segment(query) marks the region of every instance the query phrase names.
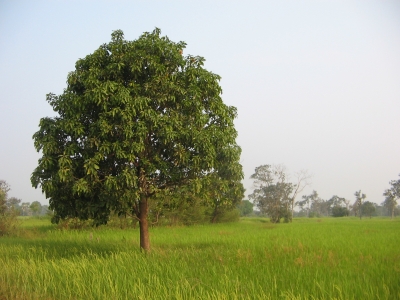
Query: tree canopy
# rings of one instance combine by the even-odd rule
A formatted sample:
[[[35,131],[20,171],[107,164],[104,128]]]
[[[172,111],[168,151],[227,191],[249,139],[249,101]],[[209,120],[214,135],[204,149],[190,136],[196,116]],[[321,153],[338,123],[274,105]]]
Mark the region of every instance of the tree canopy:
[[[31,178],[33,187],[40,186],[49,200],[50,209],[54,210],[54,221],[69,217],[77,217],[81,219],[92,219],[98,224],[106,223],[111,213],[132,214],[140,221],[140,246],[147,251],[150,247],[147,218],[149,203],[164,198],[156,196],[174,191],[196,193],[209,200],[223,199],[232,194],[241,199],[244,191],[240,182],[243,177],[242,167],[239,163],[241,149],[236,143],[237,133],[232,122],[237,114],[236,108],[224,104],[221,97],[220,77],[204,68],[204,58],[190,55],[183,56],[184,42],[175,43],[156,29],[150,33],[145,33],[133,41],[126,41],[121,30],[113,31],[111,42],[102,45],[93,53],[76,62],[75,70],[68,74],[67,87],[61,95],[48,94],[46,99],[58,115],[53,118],[45,117],[40,120],[39,129],[33,136],[36,150],[43,153]],[[208,191],[204,187],[218,185],[218,190]]]

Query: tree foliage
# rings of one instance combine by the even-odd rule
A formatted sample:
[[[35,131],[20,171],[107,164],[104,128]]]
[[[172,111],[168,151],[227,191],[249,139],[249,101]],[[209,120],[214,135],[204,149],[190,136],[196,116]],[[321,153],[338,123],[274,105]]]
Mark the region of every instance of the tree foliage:
[[[230,191],[231,185],[240,186],[243,175],[239,161],[241,150],[236,143],[237,133],[232,122],[236,116],[236,108],[224,104],[221,97],[220,77],[204,69],[204,58],[197,56],[183,56],[184,42],[175,43],[163,36],[158,28],[150,33],[145,33],[133,42],[124,40],[122,30],[113,31],[111,42],[101,46],[93,53],[77,61],[75,68],[68,76],[66,89],[61,95],[47,94],[47,100],[59,116],[40,119],[39,130],[33,136],[36,150],[43,153],[31,178],[33,186],[42,188],[54,213],[53,222],[69,217],[94,220],[96,224],[106,224],[112,211],[118,214],[131,214],[140,221],[140,246],[149,251],[148,220],[149,205],[165,199],[156,195],[178,192],[198,194],[202,192],[204,199],[211,202],[218,198],[223,202],[228,193],[238,193],[235,197],[242,197],[243,187]],[[203,187],[210,187],[217,183],[220,190],[207,193]]]

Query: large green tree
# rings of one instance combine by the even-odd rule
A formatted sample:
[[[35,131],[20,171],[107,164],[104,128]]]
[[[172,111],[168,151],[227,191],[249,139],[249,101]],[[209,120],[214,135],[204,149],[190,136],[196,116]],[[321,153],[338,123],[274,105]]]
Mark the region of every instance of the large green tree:
[[[197,56],[183,56],[184,42],[173,42],[161,34],[159,28],[150,33],[145,33],[133,41],[125,41],[122,30],[113,31],[111,42],[101,46],[93,53],[77,61],[75,70],[68,75],[66,88],[61,95],[47,94],[47,100],[59,116],[52,118],[41,118],[40,129],[33,136],[36,149],[43,154],[31,178],[33,186],[42,188],[54,213],[53,222],[68,217],[77,217],[81,219],[92,219],[98,224],[106,223],[111,213],[130,214],[139,220],[140,226],[140,247],[146,251],[150,249],[148,226],[149,205],[164,198],[156,196],[168,192],[187,190],[198,194],[204,191],[204,186],[212,186],[212,181],[218,181],[219,191],[201,195],[206,200],[218,193],[224,198],[233,183],[238,185],[243,177],[242,168],[239,162],[241,150],[236,143],[237,134],[233,122],[237,113],[235,108],[224,104],[221,97],[220,77],[204,68],[204,58]]]

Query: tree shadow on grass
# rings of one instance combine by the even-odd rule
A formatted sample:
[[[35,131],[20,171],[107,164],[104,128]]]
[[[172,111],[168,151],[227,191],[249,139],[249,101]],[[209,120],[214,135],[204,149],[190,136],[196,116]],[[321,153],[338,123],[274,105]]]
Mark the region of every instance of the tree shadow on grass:
[[[138,242],[130,241],[105,241],[93,239],[94,240],[80,240],[76,241],[67,239],[61,240],[33,239],[12,238],[5,240],[3,244],[23,249],[23,251],[16,251],[16,253],[11,253],[11,260],[15,254],[15,259],[28,259],[32,258],[48,260],[59,259],[71,259],[76,257],[89,256],[96,256],[105,257],[119,252],[134,251],[140,252],[140,250]]]

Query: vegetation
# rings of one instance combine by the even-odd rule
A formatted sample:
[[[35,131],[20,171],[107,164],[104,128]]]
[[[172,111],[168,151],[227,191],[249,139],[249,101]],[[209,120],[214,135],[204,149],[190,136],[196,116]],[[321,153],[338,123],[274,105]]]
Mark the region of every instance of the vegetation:
[[[376,209],[375,204],[369,201],[365,201],[362,205],[361,210],[363,215],[365,215],[371,218],[373,218],[372,217],[376,211]]]
[[[398,181],[394,180],[390,181],[391,188],[385,190],[383,194],[385,196],[385,200],[382,204],[389,210],[392,218],[394,218],[397,204],[397,200],[400,199],[400,178]]]
[[[309,184],[310,175],[308,175],[306,171],[301,171],[296,174],[297,179],[295,183],[289,182],[289,175],[284,165],[263,165],[255,168],[255,172],[250,178],[254,179],[254,184],[255,188],[253,192],[249,197],[260,210],[263,213],[267,214],[270,218],[271,222],[278,224],[283,217],[286,222],[291,222],[293,217],[296,196]]]
[[[364,200],[366,197],[366,195],[361,192],[361,190],[357,191],[356,191],[354,195],[355,195],[356,199],[355,204],[354,202],[353,206],[358,214],[361,220],[363,212],[362,208],[364,201]]]
[[[400,219],[378,218],[360,220],[355,218],[294,219],[293,223],[276,225],[266,219],[254,218],[243,219],[238,223],[208,225],[184,227],[159,227],[151,229],[152,243],[152,252],[147,254],[132,250],[132,246],[138,246],[139,229],[122,230],[103,227],[87,230],[59,230],[48,221],[30,218],[22,224],[25,231],[20,237],[8,237],[0,239],[0,263],[2,267],[0,274],[0,295],[5,299],[205,299],[400,299],[400,288],[398,282],[400,263],[398,252]]]
[[[239,161],[241,150],[236,143],[237,134],[233,122],[236,115],[236,108],[224,105],[221,96],[220,77],[204,69],[204,58],[196,56],[183,56],[184,42],[175,43],[162,36],[160,30],[156,29],[151,33],[145,33],[134,41],[125,41],[121,30],[113,31],[111,42],[101,46],[93,53],[77,61],[75,70],[68,75],[67,87],[61,95],[47,94],[47,100],[58,116],[51,118],[41,118],[39,131],[34,134],[35,147],[42,155],[30,179],[34,187],[40,186],[48,199],[54,214],[53,221],[58,222],[65,218],[93,219],[97,225],[107,223],[111,214],[128,215],[138,219],[140,227],[140,247],[146,251],[150,249],[148,222],[150,209],[157,211],[165,210],[164,206],[176,208],[180,201],[199,197],[213,207],[213,222],[217,221],[222,212],[238,204],[243,197],[244,191],[241,181],[243,174]]]
[[[9,235],[15,233],[18,223],[17,217],[18,213],[10,203],[8,197],[8,193],[11,189],[8,183],[4,180],[0,180],[0,237],[5,235]]]
[[[338,206],[334,206],[332,209],[332,216],[335,217],[341,217],[348,216],[349,214],[349,212],[347,208],[346,207]]]
[[[240,216],[247,216],[252,214],[253,212],[253,210],[254,204],[252,203],[248,200],[242,200],[240,204],[239,203],[238,208],[240,212]]]

